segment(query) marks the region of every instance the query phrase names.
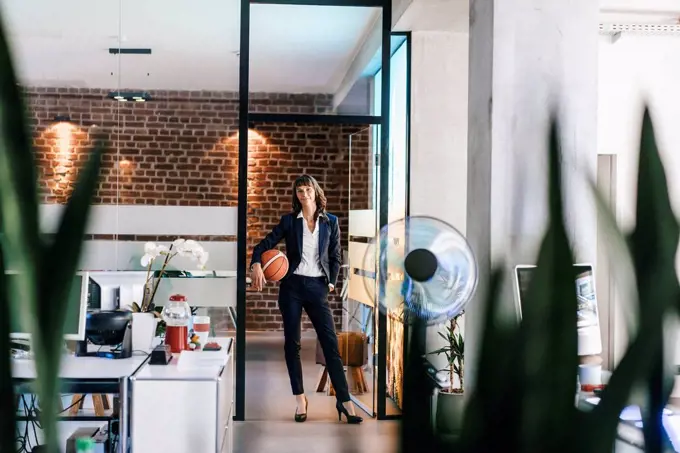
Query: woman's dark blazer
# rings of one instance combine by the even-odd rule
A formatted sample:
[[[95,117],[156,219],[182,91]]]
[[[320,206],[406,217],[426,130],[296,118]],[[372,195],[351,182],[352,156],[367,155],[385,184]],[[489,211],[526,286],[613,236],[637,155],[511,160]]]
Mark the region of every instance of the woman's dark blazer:
[[[288,278],[300,264],[302,255],[302,250],[304,219],[296,213],[291,213],[282,216],[279,222],[267,236],[254,247],[250,268],[256,263],[261,263],[261,257],[262,253],[275,247],[281,240],[285,238],[286,253],[289,263],[289,269],[284,279]],[[340,231],[337,217],[331,214],[325,213],[319,215],[319,247],[320,263],[328,282],[335,287],[342,259],[340,241]]]

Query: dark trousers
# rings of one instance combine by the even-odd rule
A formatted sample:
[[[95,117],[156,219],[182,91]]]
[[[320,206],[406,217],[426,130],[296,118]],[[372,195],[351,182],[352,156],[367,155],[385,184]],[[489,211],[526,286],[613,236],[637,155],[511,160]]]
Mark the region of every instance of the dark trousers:
[[[338,345],[333,316],[328,303],[328,286],[325,277],[308,277],[292,274],[281,284],[278,301],[283,320],[285,344],[284,345],[285,357],[293,394],[299,395],[304,393],[302,367],[300,358],[301,340],[301,320],[303,307],[309,317],[317,334],[326,361],[326,365],[330,379],[336,392],[336,398],[342,403],[350,400],[347,382]]]

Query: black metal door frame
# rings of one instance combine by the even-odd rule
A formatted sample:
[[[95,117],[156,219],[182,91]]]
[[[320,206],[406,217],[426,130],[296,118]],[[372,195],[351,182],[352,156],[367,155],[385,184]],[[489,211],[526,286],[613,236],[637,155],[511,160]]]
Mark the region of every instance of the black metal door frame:
[[[246,285],[247,263],[247,200],[248,144],[248,129],[251,122],[259,121],[276,122],[294,122],[334,124],[380,124],[380,212],[379,225],[381,229],[388,222],[387,195],[389,188],[388,172],[390,163],[389,157],[390,69],[392,14],[392,0],[241,0],[240,30],[239,97],[239,146],[238,169],[238,216],[237,239],[237,299],[235,397],[235,409],[234,420],[245,421],[246,349]],[[249,113],[250,34],[250,4],[303,5],[316,6],[361,7],[382,8],[382,42],[381,63],[382,69],[381,116],[268,114]],[[378,336],[377,411],[378,419],[391,418],[386,416],[386,342],[387,323],[385,314],[379,314],[378,323]]]
[[[402,414],[387,414],[387,316],[379,309],[377,323],[378,353],[377,366],[378,370],[377,415],[378,420],[385,420],[402,419]],[[406,77],[407,81],[406,100],[406,122],[407,132],[406,137],[407,143],[406,150],[407,154],[406,159],[406,193],[405,216],[410,216],[410,153],[411,131],[410,125],[411,95],[411,32],[392,32],[390,36],[401,36],[405,37],[404,45],[406,46],[407,58]],[[388,193],[389,189],[389,167],[383,166],[382,153],[389,151],[389,144],[386,148],[381,144],[380,177],[380,193],[386,195],[380,197],[380,229],[387,225],[389,213]],[[403,352],[407,351],[409,333],[408,324],[404,324],[404,339]],[[390,47],[390,59],[392,55]],[[378,291],[377,295],[383,293]],[[384,90],[381,95],[384,95]]]

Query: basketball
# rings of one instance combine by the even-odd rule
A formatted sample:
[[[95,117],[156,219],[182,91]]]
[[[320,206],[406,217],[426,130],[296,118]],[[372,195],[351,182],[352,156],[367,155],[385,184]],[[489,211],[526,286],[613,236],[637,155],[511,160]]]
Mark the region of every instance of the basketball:
[[[263,252],[261,258],[261,264],[265,279],[268,281],[279,281],[287,274],[289,266],[287,258],[283,252],[274,249]]]

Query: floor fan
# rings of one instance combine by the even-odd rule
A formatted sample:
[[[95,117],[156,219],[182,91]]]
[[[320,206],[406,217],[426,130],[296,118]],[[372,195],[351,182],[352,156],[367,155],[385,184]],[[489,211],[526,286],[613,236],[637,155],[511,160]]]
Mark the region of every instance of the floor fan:
[[[401,438],[402,453],[430,448],[437,450],[437,442],[434,437],[430,420],[430,400],[431,389],[426,386],[425,341],[427,327],[444,323],[462,312],[475,293],[478,280],[478,268],[474,254],[466,238],[454,227],[439,219],[423,216],[411,216],[384,226],[376,239],[370,243],[364,257],[366,269],[373,265],[377,270],[377,306],[385,313],[402,308],[404,322],[410,330],[410,341],[405,341],[404,392]],[[374,294],[368,286],[372,284],[366,278],[368,294]]]

